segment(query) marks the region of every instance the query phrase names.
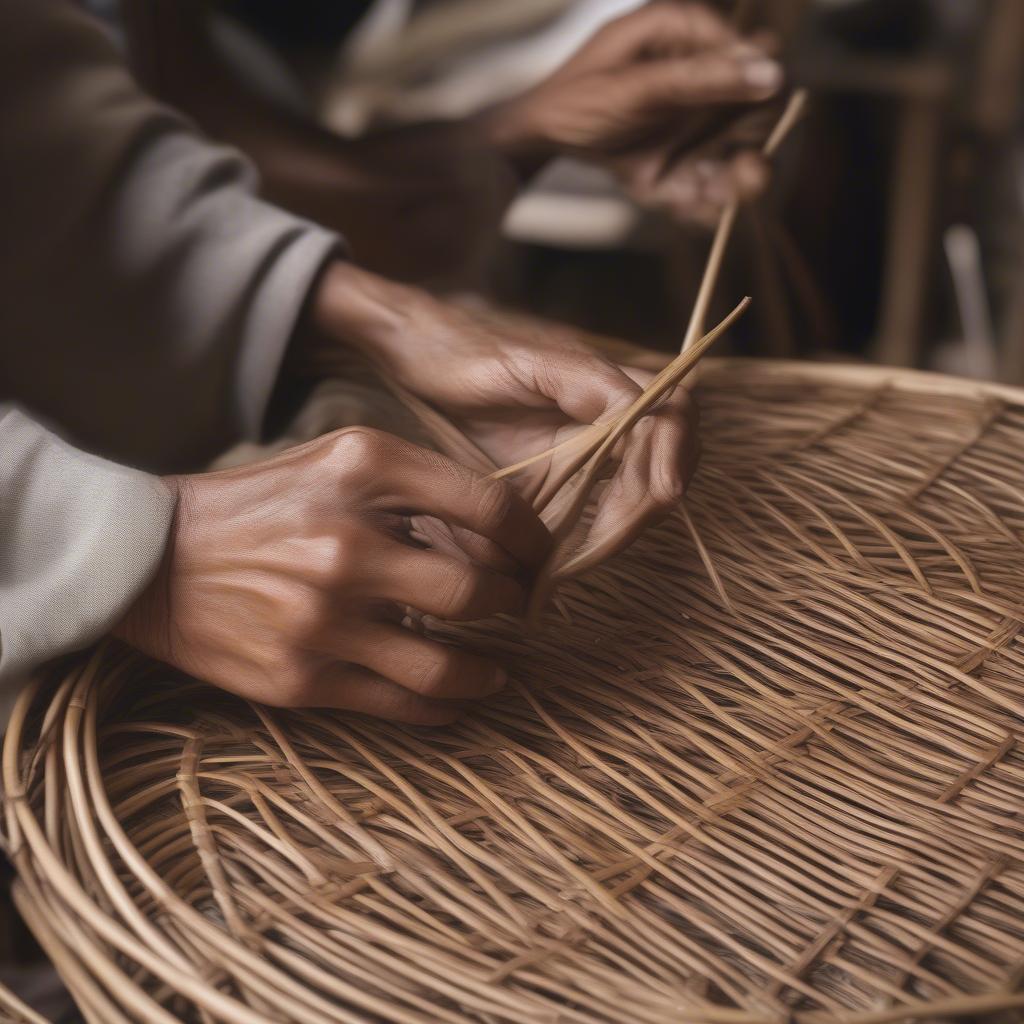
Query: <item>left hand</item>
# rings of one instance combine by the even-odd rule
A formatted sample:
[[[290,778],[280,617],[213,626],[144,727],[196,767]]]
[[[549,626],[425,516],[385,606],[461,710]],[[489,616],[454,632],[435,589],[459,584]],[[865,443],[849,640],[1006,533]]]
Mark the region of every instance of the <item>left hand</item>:
[[[765,185],[768,171],[756,150],[766,133],[763,104],[778,93],[784,79],[780,67],[761,46],[741,36],[704,4],[656,0],[603,26],[565,65],[526,94],[482,116],[480,123],[492,142],[528,170],[557,154],[571,154],[598,164],[614,173],[628,193],[641,204],[664,207],[679,220],[707,220],[729,201],[755,196]]]
[[[420,291],[385,281],[347,263],[329,269],[314,303],[314,316],[321,331],[363,352],[403,386],[444,413],[499,466],[510,465],[549,448],[594,423],[617,416],[631,405],[653,374],[611,362],[585,343],[574,330],[549,324],[540,328],[513,322],[496,327],[484,317],[437,300]],[[602,559],[624,548],[648,526],[666,516],[682,498],[697,461],[697,412],[689,392],[681,386],[633,428],[621,445],[611,481],[599,497],[595,518],[582,550],[599,552]],[[545,458],[509,481],[528,498],[535,496],[552,464]]]

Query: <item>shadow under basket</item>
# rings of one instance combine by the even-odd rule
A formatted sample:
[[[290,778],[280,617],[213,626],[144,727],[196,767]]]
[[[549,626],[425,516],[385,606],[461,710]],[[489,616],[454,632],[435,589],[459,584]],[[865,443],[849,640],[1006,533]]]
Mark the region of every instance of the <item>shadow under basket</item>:
[[[709,360],[699,373],[705,455],[682,512],[605,567],[562,587],[536,635],[510,619],[432,630],[504,660],[513,684],[451,728],[427,732],[338,713],[255,708],[109,646],[25,692],[8,731],[4,756],[6,830],[21,911],[90,1022],[482,1022],[486,1024],[880,1024],[893,1021],[1024,1020],[1024,391],[900,371]]]

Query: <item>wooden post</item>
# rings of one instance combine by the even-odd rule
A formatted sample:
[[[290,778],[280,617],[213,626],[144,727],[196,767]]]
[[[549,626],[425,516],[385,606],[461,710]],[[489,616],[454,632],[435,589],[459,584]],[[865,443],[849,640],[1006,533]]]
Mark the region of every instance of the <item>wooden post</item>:
[[[902,101],[897,148],[892,180],[879,333],[874,354],[878,361],[888,365],[915,366],[919,357],[923,307],[927,292],[927,272],[934,234],[935,187],[943,120],[942,104],[932,97],[908,97]]]

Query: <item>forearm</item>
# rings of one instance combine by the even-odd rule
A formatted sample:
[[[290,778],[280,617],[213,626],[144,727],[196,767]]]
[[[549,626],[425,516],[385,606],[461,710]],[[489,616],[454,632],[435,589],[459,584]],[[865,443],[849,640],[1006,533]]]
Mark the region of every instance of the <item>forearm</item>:
[[[463,313],[455,305],[438,299],[425,289],[386,278],[349,261],[335,261],[327,266],[310,298],[305,319],[286,362],[286,367],[297,376],[318,376],[324,367],[336,363],[339,349],[353,354],[386,371],[400,383],[410,384],[409,371],[423,355],[434,361],[450,344],[453,357],[465,340],[459,333]]]
[[[415,337],[416,307],[434,301],[418,288],[390,281],[349,262],[336,261],[326,269],[309,303],[307,319],[308,344],[334,346],[340,344],[371,359],[381,347],[390,344],[410,345]]]

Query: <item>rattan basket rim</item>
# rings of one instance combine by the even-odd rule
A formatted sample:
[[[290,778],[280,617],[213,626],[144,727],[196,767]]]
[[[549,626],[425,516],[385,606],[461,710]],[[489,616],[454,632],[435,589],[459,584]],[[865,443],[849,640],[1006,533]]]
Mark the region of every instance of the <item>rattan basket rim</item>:
[[[708,356],[700,363],[696,372],[698,382],[703,382],[717,375],[738,370],[754,370],[770,379],[800,378],[815,382],[879,387],[886,385],[901,391],[968,397],[976,397],[981,394],[1016,404],[1024,404],[1024,388],[997,382],[964,378],[938,372],[897,367],[840,362],[836,363],[751,357],[716,357]]]
[[[868,931],[865,923],[856,924],[856,931],[851,928],[850,949],[855,953],[861,949],[871,952],[873,950],[877,951],[879,941],[892,943],[902,935],[902,943],[906,946],[905,961],[912,966],[906,968],[908,972],[920,970],[923,973],[936,968],[931,961],[921,965],[926,955],[961,956],[966,948],[966,959],[957,959],[957,964],[969,966],[977,960],[977,955],[962,944],[958,944],[956,937],[949,938],[949,923],[943,918],[936,925],[930,916],[927,925],[915,925],[921,933],[919,941],[915,947],[904,933],[907,920],[892,908],[907,907],[928,910],[930,904],[917,899],[921,886],[936,876],[936,872],[945,871],[952,877],[954,873],[962,888],[953,890],[951,881],[950,893],[967,892],[971,906],[978,899],[980,891],[986,887],[990,890],[985,898],[991,900],[991,891],[995,891],[1003,900],[1011,897],[1019,901],[1012,906],[1024,906],[1024,886],[1018,880],[1024,876],[1017,873],[1021,869],[1018,855],[1019,851],[1011,851],[1010,858],[1000,857],[999,853],[1005,854],[1005,842],[1010,842],[1006,837],[992,846],[985,844],[994,837],[999,841],[1000,837],[991,829],[979,838],[972,832],[970,835],[964,834],[963,844],[970,842],[970,857],[984,858],[985,862],[978,876],[983,882],[977,882],[974,876],[967,877],[966,869],[963,872],[965,879],[960,879],[961,869],[957,867],[956,857],[965,856],[968,846],[959,844],[956,825],[967,823],[980,827],[991,821],[978,809],[996,814],[1001,803],[1017,800],[1014,810],[1020,807],[1018,790],[1009,786],[1018,778],[1024,780],[1022,772],[1018,766],[1012,769],[1017,774],[1002,779],[1003,786],[1001,797],[998,793],[992,799],[998,802],[990,808],[978,802],[978,794],[970,792],[967,787],[977,786],[980,777],[989,773],[992,765],[1013,748],[993,744],[989,749],[988,736],[1011,729],[1014,737],[1019,733],[1019,716],[1012,722],[1005,716],[1006,707],[983,706],[977,702],[985,693],[1004,693],[1005,702],[1015,699],[1015,695],[1024,701],[1024,684],[1016,673],[1017,689],[1000,690],[1000,676],[980,677],[974,681],[974,687],[966,694],[957,698],[955,693],[950,706],[969,716],[968,724],[974,723],[981,731],[975,736],[970,729],[954,729],[937,721],[929,710],[948,689],[937,690],[926,677],[916,702],[907,706],[913,711],[913,720],[909,710],[904,715],[900,706],[894,705],[890,713],[901,715],[899,727],[914,727],[913,737],[920,740],[926,731],[930,742],[943,759],[939,780],[945,788],[942,793],[952,791],[945,785],[952,780],[951,785],[956,789],[956,806],[942,813],[948,817],[925,815],[916,799],[921,792],[933,793],[932,780],[923,778],[914,781],[908,778],[900,780],[903,787],[915,786],[912,792],[908,789],[897,806],[909,809],[906,820],[901,819],[900,836],[903,836],[904,831],[911,838],[896,840],[886,840],[882,849],[883,840],[878,838],[876,830],[853,833],[855,839],[865,835],[879,847],[876,857],[885,865],[882,877],[885,881],[877,885],[871,881],[857,884],[863,888],[857,898],[844,896],[845,889],[827,889],[828,900],[813,902],[807,904],[812,910],[820,911],[821,907],[830,907],[836,901],[846,900],[842,907],[853,907],[856,914],[866,919],[872,930]],[[808,402],[813,402],[814,383],[818,383],[823,397],[818,400],[818,413],[819,413],[823,426],[832,429],[847,429],[851,424],[863,423],[860,419],[850,419],[851,413],[859,417],[867,410],[870,423],[871,452],[878,456],[882,465],[888,457],[889,439],[894,434],[893,425],[905,406],[914,406],[911,395],[918,394],[919,396],[949,396],[949,402],[951,425],[955,428],[951,435],[960,435],[960,440],[969,440],[966,448],[958,443],[957,436],[951,436],[943,421],[942,409],[946,403],[929,401],[927,397],[924,397],[921,413],[916,419],[916,428],[922,432],[923,437],[933,436],[931,433],[937,429],[939,439],[936,449],[927,451],[944,460],[942,472],[949,468],[949,459],[963,459],[970,448],[982,438],[974,429],[989,424],[993,414],[1000,413],[1000,404],[1005,402],[1007,406],[1024,407],[1024,389],[906,369],[862,366],[844,363],[816,363],[765,360],[744,358],[722,358],[709,360],[700,373],[703,383],[710,385],[706,411],[712,418],[716,415],[716,397],[741,406],[748,404],[755,407],[760,402],[773,400],[773,392],[784,420],[794,410],[799,411],[803,406],[803,390],[798,386],[806,380]],[[948,982],[947,992],[937,991],[927,999],[884,1006],[884,1004],[864,1004],[864,1006],[845,1006],[842,1013],[833,1013],[826,1001],[819,1006],[792,1010],[792,1016],[779,1015],[783,1010],[774,1003],[761,1009],[756,1000],[743,1000],[742,1005],[726,1006],[711,1003],[691,1008],[693,1016],[689,1020],[743,1021],[760,1024],[785,1020],[827,1023],[856,1020],[859,1024],[910,1019],[944,1020],[964,1013],[976,1013],[978,1015],[998,1011],[1014,1013],[1024,1004],[1024,994],[1019,991],[1019,981],[1008,975],[999,978],[980,976],[973,976],[969,981],[980,988],[965,987],[963,982]],[[778,817],[767,817],[768,827],[773,828],[790,820],[788,816],[793,809],[795,787],[804,786],[805,772],[821,771],[823,780],[834,779],[846,787],[852,777],[856,777],[859,761],[853,760],[851,769],[847,769],[845,761],[836,761],[836,751],[842,752],[850,748],[850,744],[871,741],[873,736],[882,744],[871,750],[872,757],[877,757],[884,768],[901,763],[897,753],[896,760],[889,760],[887,754],[888,747],[885,744],[888,744],[889,733],[885,731],[887,719],[881,720],[874,715],[876,699],[880,701],[890,695],[905,697],[909,691],[905,691],[897,685],[898,679],[891,685],[884,680],[876,680],[869,689],[850,691],[844,689],[841,702],[849,706],[841,714],[828,712],[829,729],[814,734],[817,737],[816,743],[814,744],[819,750],[812,761],[810,754],[803,753],[800,758],[787,758],[786,779],[776,787],[766,786],[764,799],[778,802],[785,813],[780,812]],[[696,612],[692,621],[695,640],[703,645],[699,650],[707,658],[713,656],[735,660],[742,668],[747,664],[744,652],[727,637],[720,647],[714,647],[709,637],[714,633],[716,608],[718,608],[715,591],[713,590],[711,583],[701,574],[697,558],[693,553],[687,556],[694,570],[692,573],[680,575],[680,587],[685,586],[687,598],[693,599]],[[694,912],[698,925],[702,919],[709,929],[714,922],[702,916],[704,913],[703,888],[707,879],[722,879],[727,883],[732,879],[731,870],[721,867],[720,862],[713,858],[709,860],[704,854],[693,854],[691,860],[684,862],[709,873],[706,877],[704,875],[694,875],[695,881],[690,881],[689,876],[680,875],[673,866],[660,873],[655,872],[655,882],[661,888],[653,891],[665,892],[677,900],[685,899],[685,907]],[[748,727],[755,730],[749,755],[743,754],[743,765],[754,765],[760,771],[759,752],[770,748],[775,736],[775,719],[788,714],[791,706],[787,699],[775,699],[770,677],[757,677],[758,686],[752,691],[755,697],[750,706],[754,709],[747,721]],[[524,994],[532,982],[541,976],[542,961],[530,960],[530,954],[522,954],[518,942],[502,938],[507,947],[500,948],[503,957],[499,968],[500,979],[489,984],[492,988],[487,989],[489,999],[497,993],[503,1001],[522,998],[525,1002],[516,1005],[533,1006]],[[875,567],[876,576],[865,577],[863,564],[855,564],[852,569],[853,575],[849,578],[855,588],[875,585],[871,583],[871,580],[881,581],[878,584],[891,583],[894,600],[898,600],[902,610],[930,607],[927,602],[933,595],[914,586],[914,580],[906,571],[905,564],[892,557],[887,562],[879,561]],[[1003,635],[1003,626],[999,622],[989,638],[987,632],[989,622],[978,619],[976,615],[961,620],[965,633],[960,641],[948,643],[954,654],[945,660],[953,666],[960,663],[956,660],[964,652],[972,655],[979,650],[998,656],[1009,643]],[[477,748],[468,741],[461,746],[471,763],[468,771],[475,772],[473,778],[483,780],[491,779],[488,800],[509,800],[525,795],[530,798],[540,795],[550,799],[558,790],[541,776],[524,789],[517,788],[522,784],[518,781],[506,784],[505,776],[493,777],[473,766],[472,758],[477,756]],[[736,550],[742,556],[743,548],[730,546],[728,538],[717,535],[714,528],[722,526],[708,519],[708,515],[700,516],[701,501],[707,506],[714,498],[723,499],[721,473],[717,477],[713,474],[706,479],[706,486],[709,488],[703,497],[698,493],[693,500],[695,521],[703,528],[710,527],[704,535],[715,559],[725,559],[723,571],[728,568],[728,560]],[[685,929],[675,933],[678,944],[675,948],[685,954],[701,958],[693,978],[715,978],[715,972],[725,972],[731,962],[713,941],[705,941],[707,935],[701,934],[700,942],[702,942],[700,954],[694,953],[691,947],[699,941]],[[902,848],[903,845],[909,844],[912,838],[924,835],[924,830],[936,823],[946,825],[940,833],[948,842],[942,850],[931,850],[929,857],[938,857],[937,868],[931,868],[924,858],[912,858],[904,865],[901,860],[890,863],[893,849]],[[766,508],[764,502],[758,503],[757,498],[770,498],[777,503],[773,507],[787,511],[791,518],[798,516],[799,505],[797,498],[801,496],[794,497],[796,486],[793,481],[808,480],[805,472],[803,476],[792,478],[782,498],[774,496],[769,482],[759,483],[760,478],[742,477],[744,487],[752,494],[744,508],[753,508],[756,505],[757,508]],[[1011,431],[996,435],[994,442],[991,434],[986,442],[997,445],[998,454],[1002,456],[1002,467],[1012,472],[1014,479],[1020,479],[1024,457],[1018,465],[1015,454],[1023,447],[1022,438],[1024,438],[1024,424],[1021,423],[1018,411],[1006,409],[1010,413],[1010,419],[1013,421]],[[855,521],[849,517],[850,504],[845,501],[845,492],[838,494],[832,503],[821,497],[822,491],[816,491],[819,502],[843,522],[844,527],[859,544],[866,538],[868,554],[879,559],[878,544],[868,525],[858,525],[858,522],[863,523],[863,520]],[[970,531],[976,527],[973,524],[980,523],[977,541],[982,556],[987,552],[996,571],[996,584],[1002,581],[1003,590],[1007,590],[1007,602],[1018,593],[1018,583],[1006,582],[1006,575],[1001,573],[1000,551],[1001,535],[992,530],[980,532],[985,523],[980,520],[970,519]],[[775,870],[776,863],[782,864],[783,862],[788,865],[793,852],[789,844],[773,845],[765,839],[764,850],[767,852],[756,863],[769,866],[763,870],[775,872],[770,875],[770,884],[786,893],[793,894],[787,887],[789,875],[781,869]],[[756,893],[750,897],[737,893],[735,886],[725,890],[725,892],[732,892],[732,904],[740,910],[736,923],[736,934],[744,933],[748,916],[766,913],[787,915],[789,906],[785,899],[772,904],[772,910],[762,910],[759,900],[755,898]],[[794,673],[792,685],[797,683],[802,687],[802,701],[814,698],[817,701],[817,677],[813,671],[799,672],[792,659],[773,656],[781,650],[785,653],[786,647],[773,647],[765,656],[768,666],[778,670],[788,667]],[[792,968],[794,984],[801,985],[808,965],[818,965],[818,951],[813,938],[809,945],[802,946],[803,952],[797,957],[778,953],[778,964],[772,959],[773,968],[790,972],[790,964],[796,963],[797,967]],[[59,752],[53,754],[54,758],[67,756],[67,763],[78,764],[79,756],[89,752],[79,748],[79,729],[81,724],[80,708],[75,702],[77,698],[73,698],[68,706],[75,711],[62,726],[65,738],[74,741],[74,749],[59,745]],[[560,723],[560,731],[553,732],[551,735],[560,737],[570,727],[566,724],[569,720],[583,728],[582,735],[587,743],[594,739],[588,728],[595,725],[589,720],[577,719],[571,705],[545,705],[546,717],[541,718]],[[28,789],[23,792],[19,790],[8,794],[17,815],[36,815],[42,813],[42,820],[46,820],[48,814],[50,821],[56,822],[60,818],[57,809],[42,813],[37,805],[33,811],[31,804],[31,790]],[[458,819],[459,814],[468,812],[455,797],[435,794],[429,785],[431,777],[425,775],[422,780],[424,791],[433,799],[436,797],[436,807],[447,808],[445,822],[452,818]],[[907,553],[911,562],[922,553],[933,561],[926,565],[929,577],[936,571],[934,560],[943,554],[927,537],[907,542],[911,549]],[[580,828],[591,822],[591,815],[606,813],[607,809],[601,803],[592,806],[586,799],[566,803],[570,811],[578,811],[576,817],[570,819]],[[434,998],[434,989],[421,990],[411,983],[404,983],[396,996],[396,1004],[408,1009],[408,1006],[412,1006],[412,1001]],[[49,862],[41,860],[37,863],[24,856],[27,878],[39,883],[38,890],[22,889],[25,900],[30,891],[47,892],[45,870]],[[723,444],[717,451],[719,458],[732,459],[745,447],[746,435],[742,429],[730,436],[726,431]],[[746,846],[736,846],[734,849],[728,838],[734,835],[733,830],[715,834],[716,849],[719,849],[726,858],[742,859]],[[89,882],[90,860],[79,863],[71,846],[66,852],[70,852],[68,868],[76,885]],[[631,893],[636,888],[638,896],[635,898],[636,902],[630,903],[630,909],[638,913],[643,910],[648,916],[636,919],[650,922],[652,904],[640,905],[640,885],[643,884],[643,880],[635,882],[631,875],[625,877],[623,884],[629,883]],[[721,684],[721,671],[705,671],[700,669],[701,675],[694,675],[693,678],[697,680],[693,685],[700,686],[700,693],[710,693],[710,687]],[[765,596],[776,590],[780,579],[767,572],[753,580],[758,595]],[[887,400],[861,407],[857,394],[834,394],[845,387],[848,391],[870,392],[872,390],[880,392]],[[618,732],[613,735],[599,732],[592,749],[600,752],[615,740],[625,742],[630,737]],[[496,717],[484,724],[490,730],[471,733],[474,742],[491,736],[504,720],[500,709],[495,713]],[[757,437],[755,448],[764,454],[777,450],[773,447],[780,440],[786,440],[785,431],[779,437]],[[708,710],[707,723],[714,724],[716,720],[713,708],[720,707],[716,702],[713,705],[702,703],[694,707],[679,705],[679,713],[692,714],[695,709],[699,716],[701,707]],[[715,777],[724,786],[732,786],[737,781],[724,761],[719,761],[714,771],[719,772]],[[594,929],[596,948],[615,951],[620,947],[610,943],[608,929]],[[929,667],[934,669],[934,651],[927,658],[912,658],[914,651],[907,654],[908,663],[926,674]],[[824,884],[819,877],[819,863],[812,856],[800,861],[800,863],[807,863],[815,870],[798,877],[818,881],[819,887]],[[422,768],[421,754],[418,754],[413,740],[408,741],[414,745],[408,747],[410,771],[415,772]],[[801,437],[821,437],[813,422],[798,419]],[[347,742],[351,743],[353,737],[363,744],[373,742],[368,725],[364,731],[346,732]],[[624,746],[628,755],[638,754],[640,750],[646,756],[653,749],[632,740]],[[536,820],[530,819],[537,828],[543,830],[548,819],[541,803],[528,803],[523,805],[542,808]],[[644,565],[660,567],[664,548],[653,549]],[[781,990],[794,988],[787,976],[786,980],[771,983],[772,998]],[[517,818],[510,825],[507,821],[500,826],[510,830],[510,845],[519,842],[520,833],[515,831]],[[723,692],[721,707],[728,708],[731,694],[736,686],[728,681]],[[85,970],[94,969],[87,964],[82,953],[66,949],[73,968],[81,955]],[[1024,666],[1024,647],[1010,652],[1015,660],[1008,668],[1013,668],[1016,665]],[[843,449],[838,449],[831,466],[839,473],[846,464],[842,459]],[[654,360],[662,357],[650,351],[635,350],[636,359]],[[561,862],[554,858],[551,861],[544,860],[540,866],[545,872],[554,872]],[[858,863],[865,859],[875,862],[867,853],[850,855],[849,861],[842,860],[841,863]],[[143,989],[118,990],[117,995],[149,998],[143,995]],[[915,636],[931,639],[933,631],[927,624],[921,625]],[[461,1004],[456,1010],[444,1003],[447,1021],[463,1012]],[[822,827],[829,830],[835,822],[839,822],[837,828],[853,827],[829,816]],[[881,630],[869,634],[882,644],[885,641],[885,623],[881,621]],[[210,806],[210,813],[216,816],[218,813],[223,813],[216,800],[219,799],[215,791]],[[573,693],[587,694],[593,689],[587,679],[579,690],[570,690],[570,701]],[[235,879],[225,891],[232,895],[240,891],[244,895],[244,890]],[[834,916],[826,915],[821,934],[825,934],[834,925]],[[730,805],[713,795],[709,807],[726,808]],[[613,786],[617,777],[611,768],[601,778]],[[698,968],[704,963],[704,958],[711,958],[712,970],[701,974]],[[230,1019],[242,1020],[249,1007],[240,1003],[237,1015]],[[913,632],[921,617],[906,619],[908,632]],[[932,485],[940,478],[934,472],[928,472],[927,475],[921,478]],[[742,780],[746,778],[741,772],[740,789],[741,795],[754,788]],[[571,885],[576,876],[558,876],[558,884]],[[645,1004],[648,1018],[658,1010],[653,1000]],[[144,900],[139,901],[139,913],[148,913],[153,909]],[[996,925],[986,924],[985,914],[991,914],[991,906],[979,916],[982,926],[995,928]],[[596,755],[588,762],[596,771],[604,761]],[[600,1006],[594,1010],[592,1019],[608,1019]],[[947,500],[934,507],[943,509],[957,504],[946,494]],[[959,911],[951,921],[966,919],[969,906]],[[751,597],[743,602],[747,612],[757,611]],[[242,984],[248,984],[250,977],[243,970],[236,971]],[[689,673],[696,671],[688,659],[678,659]],[[828,998],[828,987],[814,989],[814,997],[818,998],[822,993]],[[103,960],[104,970],[112,970],[116,968],[113,960]],[[607,990],[615,998],[626,992],[626,988]],[[519,974],[506,988],[504,970],[507,968],[509,977]],[[546,946],[542,940],[529,947],[531,950],[543,950]],[[879,893],[884,891],[886,903],[874,906]],[[1009,879],[1010,885],[1003,889],[991,889],[992,886],[1004,886],[1004,881],[996,881],[997,876],[1003,880]],[[583,965],[599,962],[599,954],[595,953],[592,960],[580,960]],[[470,985],[482,984],[475,974],[468,975]],[[665,796],[662,790],[655,790],[654,794],[659,801],[670,799]],[[585,1018],[589,1012],[586,1008],[576,1010],[577,1018]],[[861,618],[852,623],[858,628],[870,628]],[[366,936],[373,938],[379,934],[367,924]],[[829,583],[836,583],[835,573],[822,576]],[[57,899],[53,905],[60,914],[66,910]],[[306,1007],[306,1016],[301,1019],[317,1024],[309,1014],[313,1012]],[[550,977],[551,983],[556,984],[561,976],[556,971]],[[549,675],[557,675],[560,664],[556,661]],[[179,781],[184,780],[185,783],[190,785],[188,768],[183,776],[180,777]],[[302,726],[299,717],[289,717],[288,722]],[[32,763],[40,765],[38,751],[32,754]],[[841,803],[844,800],[848,803],[853,798],[847,793],[845,797],[834,798]],[[677,753],[666,764],[670,769],[678,759]],[[726,576],[729,592],[737,593],[733,588],[733,582]],[[356,926],[351,918],[345,918],[347,928]],[[514,776],[514,779],[534,779],[534,775]],[[401,794],[396,797],[396,805],[398,804],[403,815]],[[396,958],[404,947],[396,944],[394,954]],[[13,737],[9,737],[10,745],[21,749],[21,743],[14,743]],[[822,544],[829,542],[823,532],[818,539]],[[995,545],[994,554],[984,547],[984,544]],[[92,820],[91,812],[81,818],[87,823]],[[657,987],[637,990],[648,993],[657,991]],[[403,1020],[419,1019],[409,1010],[410,1016],[403,1017]],[[949,564],[955,573],[957,568],[947,558],[943,564]],[[755,809],[776,806],[757,803]],[[595,997],[599,1002],[604,997],[599,989]],[[793,563],[791,569],[806,565],[806,559],[804,563]],[[774,762],[763,769],[770,775]],[[917,990],[907,991],[906,996],[911,997],[912,995],[918,995]],[[611,830],[608,835],[613,840],[619,833]],[[465,1010],[464,1019],[477,1019],[469,1016],[470,1010]],[[718,507],[725,508],[728,503],[720,499]],[[332,913],[342,913],[332,902]],[[638,796],[633,790],[624,790],[627,795]],[[1001,1020],[1017,1020],[1021,1017],[1002,1017]],[[734,975],[723,974],[726,980],[734,980]],[[620,700],[632,699],[614,692]],[[612,858],[611,860],[605,859],[614,866],[620,862]],[[824,785],[824,781],[816,779],[814,786]],[[90,700],[99,700],[90,689]],[[1024,608],[1024,602],[1018,601],[1015,607]],[[947,728],[949,732],[938,733],[936,729]],[[1019,524],[1024,534],[1024,516]],[[820,845],[821,851],[829,848],[827,843]],[[683,880],[693,887],[693,891],[683,885]],[[998,586],[994,586],[993,593],[1001,594]],[[896,870],[891,879],[885,872]],[[778,569],[779,562],[776,558],[772,565]],[[823,454],[823,448],[816,449],[818,456]],[[946,529],[950,528],[950,523],[940,523]],[[13,759],[15,752],[13,749],[7,755]],[[182,920],[190,920],[182,910]],[[387,754],[392,748],[379,748]],[[207,993],[208,1000],[214,999],[214,994]],[[483,840],[472,840],[485,847]],[[510,862],[515,863],[514,853],[510,855]],[[726,752],[733,750],[731,740]],[[97,847],[98,854],[102,856],[102,847]],[[519,719],[509,719],[514,726]],[[673,785],[683,785],[677,778]],[[596,857],[595,865],[604,862]],[[1024,763],[1015,760],[1014,765],[1019,766]],[[554,888],[552,892],[562,892],[561,888]],[[541,750],[540,755],[553,757]],[[780,637],[781,644],[789,634]],[[143,834],[140,843],[148,841]],[[98,767],[87,768],[87,771],[95,771]],[[714,468],[714,452],[710,464]],[[1016,616],[1024,622],[1024,614]],[[794,705],[798,711],[804,704]],[[789,451],[789,448],[778,448],[779,451]],[[878,776],[884,783],[887,776]],[[718,750],[718,747],[711,749],[712,755]],[[564,954],[569,957],[568,944]],[[342,955],[333,949],[332,955]],[[1001,986],[993,990],[991,986],[994,984]],[[954,533],[958,524],[953,522],[952,527],[954,528]],[[785,935],[777,941],[784,943]],[[852,474],[859,472],[855,465]],[[122,774],[122,781],[130,776]],[[239,956],[245,955],[243,946]],[[735,390],[729,386],[735,381]],[[668,671],[663,665],[659,671]],[[622,847],[628,853],[633,849]],[[531,941],[537,937],[531,932]],[[642,952],[648,946],[638,947]],[[448,976],[441,978],[447,984]],[[722,933],[731,937],[733,932]],[[643,866],[653,867],[645,861]],[[555,1019],[540,1017],[529,1019]],[[759,874],[744,877],[761,877]],[[918,469],[928,470],[928,465]],[[761,620],[751,620],[756,625]],[[823,706],[816,702],[814,708]],[[969,605],[968,610],[974,609],[974,605]],[[664,701],[657,706],[664,708]],[[872,808],[881,804],[871,803]],[[636,707],[646,707],[646,705],[637,704]],[[585,978],[597,975],[585,974]],[[265,722],[260,728],[267,729]],[[798,790],[804,795],[805,788]],[[955,401],[954,399],[966,399],[966,401]],[[449,801],[454,801],[451,807],[448,806]],[[848,977],[844,983],[851,984]],[[991,854],[991,863],[986,859]],[[848,634],[842,633],[840,640]],[[400,918],[399,910],[394,912]],[[802,958],[808,958],[805,965]],[[940,980],[947,980],[944,974]],[[938,798],[941,803],[945,796]],[[899,878],[898,885],[893,880]],[[845,746],[835,746],[836,744],[845,744]],[[584,955],[583,953],[578,954],[581,959]],[[811,950],[813,954],[808,954],[806,951]],[[255,980],[260,981],[262,974]],[[566,733],[575,737],[575,733]],[[54,751],[58,751],[58,747],[52,748]],[[569,962],[575,966],[575,960]],[[743,995],[749,995],[745,989]],[[478,795],[481,791],[473,790]],[[813,854],[819,847],[814,847]],[[901,900],[897,905],[894,900]],[[898,541],[894,533],[893,539]],[[901,990],[904,982],[900,982]],[[1019,937],[1024,942],[1024,936]],[[756,488],[755,491],[751,491],[751,488]],[[835,408],[836,406],[842,406],[842,408]],[[868,569],[871,569],[871,565],[868,565]],[[719,665],[719,662],[715,662],[715,665]],[[101,913],[101,910],[97,910],[97,913]],[[286,977],[286,974],[282,974],[282,977]]]

